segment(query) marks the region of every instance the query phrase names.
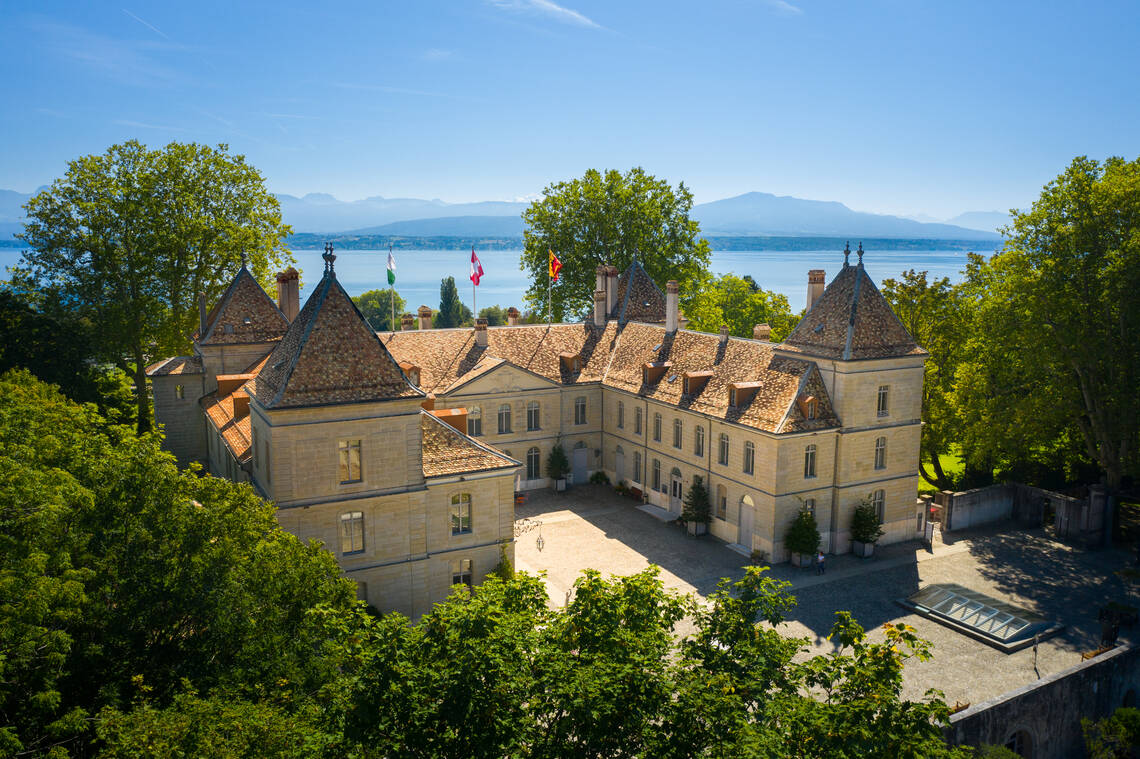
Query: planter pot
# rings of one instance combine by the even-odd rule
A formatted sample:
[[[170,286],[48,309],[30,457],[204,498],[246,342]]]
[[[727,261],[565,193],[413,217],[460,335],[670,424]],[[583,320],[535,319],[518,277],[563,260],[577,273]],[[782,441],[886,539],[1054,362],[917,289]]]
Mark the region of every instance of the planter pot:
[[[555,481],[556,491],[558,492],[562,492],[566,490],[567,484],[567,480],[564,478],[560,478]]]
[[[813,554],[802,554],[793,552],[791,555],[790,561],[793,566],[802,568],[809,567],[813,564],[814,558]]]
[[[852,541],[852,551],[854,554],[863,558],[867,558],[872,556],[874,549],[874,543],[865,543],[857,541]]]
[[[687,531],[692,535],[697,536],[703,535],[707,533],[708,527],[707,523],[695,522],[687,522]]]

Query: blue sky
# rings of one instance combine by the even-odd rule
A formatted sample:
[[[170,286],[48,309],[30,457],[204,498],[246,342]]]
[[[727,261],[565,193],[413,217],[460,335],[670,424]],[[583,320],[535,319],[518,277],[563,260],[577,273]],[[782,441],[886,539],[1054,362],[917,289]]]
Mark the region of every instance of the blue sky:
[[[1140,155],[1140,44],[1140,3],[898,0],[706,0],[702,2],[623,2],[615,0],[494,0],[309,3],[16,2],[1,0],[0,23],[5,44],[0,70],[3,117],[0,187],[27,192],[63,173],[68,160],[132,137],[157,146],[173,140],[227,143],[261,169],[271,190],[286,193],[329,192],[344,200],[379,195],[462,201],[527,197],[589,168],[642,166],[659,176],[690,185],[699,203],[754,190],[844,202],[856,210],[937,216],[1026,205],[1075,156]]]

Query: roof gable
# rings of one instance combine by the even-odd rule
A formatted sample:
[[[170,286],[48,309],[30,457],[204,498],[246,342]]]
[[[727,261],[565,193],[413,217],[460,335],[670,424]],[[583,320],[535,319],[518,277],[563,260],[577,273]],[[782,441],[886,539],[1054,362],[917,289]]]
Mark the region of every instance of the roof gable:
[[[290,325],[287,319],[244,264],[207,316],[205,333],[194,335],[198,343],[204,345],[241,344],[264,342],[280,338]]]
[[[502,469],[512,470],[520,466],[521,462],[515,460],[494,448],[464,434],[426,411],[421,411],[422,461],[423,474],[425,478],[463,474]]]
[[[254,394],[260,404],[268,408],[280,408],[374,401],[418,397],[424,394],[412,385],[331,272],[327,270],[321,281],[268,359],[254,382]]]
[[[666,305],[664,294],[637,260],[635,259],[619,278],[617,285],[615,313],[610,316],[623,325],[630,321],[655,322],[664,322]]]
[[[886,300],[865,270],[861,260],[855,267],[847,263],[780,347],[790,350],[832,359],[852,360],[899,357],[925,354],[894,314]]]

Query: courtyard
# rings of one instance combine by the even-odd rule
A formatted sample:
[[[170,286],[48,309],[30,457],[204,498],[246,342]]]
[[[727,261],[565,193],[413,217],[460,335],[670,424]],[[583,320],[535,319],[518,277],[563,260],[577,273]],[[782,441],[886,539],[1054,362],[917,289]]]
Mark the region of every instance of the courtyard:
[[[1005,524],[997,529],[972,531],[936,539],[932,550],[916,542],[877,547],[874,557],[862,560],[850,554],[828,557],[826,575],[781,564],[769,570],[772,576],[789,581],[798,603],[780,628],[785,635],[808,638],[811,650],[804,657],[834,650],[826,639],[836,611],[847,610],[876,638],[883,623],[906,622],[934,644],[934,659],[924,663],[912,662],[904,672],[904,697],[917,699],[929,688],[942,689],[949,704],[979,703],[1081,662],[1081,654],[1098,648],[1100,639],[1099,608],[1111,600],[1137,605],[1137,593],[1114,571],[1130,565],[1132,555],[1120,550],[1083,551],[1052,539],[1041,529],[1027,530]],[[637,506],[608,487],[590,485],[562,493],[534,490],[516,511],[516,568],[529,572],[544,571],[551,604],[562,605],[581,571],[593,567],[607,574],[627,575],[658,564],[666,588],[707,598],[722,577],[739,578],[750,561],[711,536],[695,538]],[[933,583],[955,583],[1027,609],[1066,626],[1060,634],[1010,655],[900,607],[895,601]],[[683,622],[676,631],[682,636],[691,629]],[[1127,640],[1136,632],[1124,629],[1120,639]]]

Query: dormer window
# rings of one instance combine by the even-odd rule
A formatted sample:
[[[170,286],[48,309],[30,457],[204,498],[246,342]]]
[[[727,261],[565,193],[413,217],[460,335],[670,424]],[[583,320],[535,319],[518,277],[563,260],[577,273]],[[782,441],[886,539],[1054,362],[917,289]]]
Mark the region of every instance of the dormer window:
[[[648,385],[654,384],[660,380],[672,366],[672,362],[667,361],[659,362],[646,362],[643,366],[643,384]]]
[[[812,420],[816,419],[818,415],[818,399],[813,396],[807,395],[797,397],[797,405],[801,413],[805,419]]]
[[[692,371],[684,373],[683,393],[686,395],[698,395],[703,389],[714,373],[707,371]]]
[[[736,382],[729,385],[729,401],[731,406],[739,408],[747,405],[752,401],[760,387],[760,382]]]
[[[582,360],[579,354],[568,352],[559,354],[560,363],[562,370],[569,372],[576,373],[581,371],[582,364]]]

